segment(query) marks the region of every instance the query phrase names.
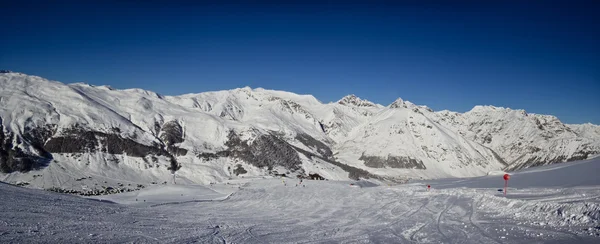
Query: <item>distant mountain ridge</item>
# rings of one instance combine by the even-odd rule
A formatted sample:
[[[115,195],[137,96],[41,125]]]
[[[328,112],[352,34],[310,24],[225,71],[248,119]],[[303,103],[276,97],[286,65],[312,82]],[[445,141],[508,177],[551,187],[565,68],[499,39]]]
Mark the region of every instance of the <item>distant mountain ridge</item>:
[[[166,182],[176,176],[180,182],[205,183],[246,176],[317,174],[327,179],[372,178],[401,181],[411,178],[432,178],[478,176],[494,170],[512,170],[588,158],[600,153],[600,127],[592,124],[566,125],[553,116],[532,114],[519,110],[489,106],[477,106],[465,113],[438,111],[400,99],[385,107],[349,94],[337,102],[324,104],[312,96],[262,89],[243,88],[177,96],[163,96],[153,92],[139,89],[118,90],[107,86],[93,86],[81,83],[65,84],[34,76],[11,72],[0,72],[0,177],[5,182],[22,182],[41,188],[56,187],[86,191],[125,188],[124,181],[131,185]]]

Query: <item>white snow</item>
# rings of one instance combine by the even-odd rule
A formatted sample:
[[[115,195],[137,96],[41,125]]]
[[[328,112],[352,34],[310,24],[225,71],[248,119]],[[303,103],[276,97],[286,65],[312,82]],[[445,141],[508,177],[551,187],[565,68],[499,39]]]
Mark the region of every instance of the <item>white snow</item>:
[[[204,184],[238,178],[229,170],[240,163],[230,158],[203,160],[194,155],[199,152],[216,152],[226,149],[225,143],[230,130],[235,130],[242,138],[251,142],[258,136],[274,132],[293,145],[316,153],[315,149],[304,145],[294,138],[299,134],[307,134],[330,147],[338,161],[388,178],[407,179],[483,176],[492,171],[506,170],[503,161],[515,169],[528,166],[527,162],[539,160],[544,163],[562,162],[572,157],[585,158],[593,155],[578,155],[577,152],[600,153],[600,127],[593,125],[564,125],[554,116],[528,114],[524,111],[490,106],[477,106],[465,113],[445,111],[435,112],[425,106],[421,106],[399,99],[387,107],[349,95],[334,103],[323,104],[311,95],[300,95],[288,92],[246,87],[237,89],[176,96],[164,96],[140,89],[117,90],[106,86],[93,86],[81,83],[65,84],[19,73],[2,73],[0,78],[0,118],[5,131],[22,137],[27,127],[37,127],[49,124],[57,125],[55,136],[61,136],[62,130],[77,124],[92,131],[109,132],[118,127],[121,136],[145,145],[159,142],[160,133],[154,126],[177,120],[184,132],[184,141],[176,145],[188,151],[186,156],[176,156],[181,166],[179,176],[182,182]],[[53,154],[54,159],[48,167],[28,173],[1,174],[0,179],[6,182],[24,181],[37,188],[71,185],[76,188],[102,182],[75,182],[76,177],[87,177],[89,173],[112,179],[144,184],[167,181],[171,178],[167,166],[170,159],[160,156],[157,162],[148,163],[148,159],[92,152],[81,154],[79,160],[68,154]],[[427,169],[373,168],[365,165],[362,155],[381,157],[408,157],[421,160]],[[339,167],[317,159],[300,156],[302,160],[302,169],[328,176],[336,180],[348,180],[348,175]],[[249,172],[246,176],[265,175],[267,170],[254,168],[248,164],[241,163]],[[24,151],[35,153],[35,149],[26,143],[16,141],[12,143]],[[126,163],[116,164],[109,160],[116,160]],[[35,181],[33,175],[42,175]]]
[[[80,83],[68,85],[18,73],[0,74],[0,118],[4,130],[22,137],[27,128],[53,124],[57,126],[56,136],[77,123],[94,131],[109,132],[118,127],[121,136],[145,145],[158,142],[159,132],[154,127],[175,120],[183,127],[184,139],[178,146],[188,150],[188,154],[176,157],[181,166],[173,182],[168,157],[144,158],[95,152],[53,154],[53,159],[47,167],[25,173],[0,174],[1,181],[28,183],[32,188],[100,189],[117,185],[131,186],[144,185],[142,190],[112,195],[85,198],[0,184],[0,243],[126,242],[177,243],[480,243],[600,243],[600,158],[578,152],[600,153],[600,127],[591,124],[565,125],[553,116],[529,114],[524,111],[490,106],[478,106],[465,113],[433,110],[399,99],[387,107],[349,95],[334,103],[323,104],[312,96],[248,87],[238,89],[177,96],[165,96],[139,89],[116,90],[105,86],[92,86]],[[395,186],[382,181],[349,181],[347,171],[318,158],[299,154],[305,174],[317,173],[330,181],[304,181],[301,185],[296,178],[270,178],[265,170],[231,158],[204,159],[196,156],[196,152],[216,152],[224,150],[229,130],[235,130],[243,139],[251,142],[260,135],[275,132],[291,145],[316,153],[314,146],[304,145],[294,137],[299,134],[307,134],[329,146],[338,161],[382,176],[399,179],[430,179]],[[382,157],[399,156],[422,160],[427,169],[371,168],[359,159],[362,155]],[[546,163],[560,162],[573,157],[585,158],[589,160],[532,168],[511,173],[507,197],[501,192],[507,162],[515,170],[537,160]],[[14,139],[13,144],[26,152],[36,153],[35,149],[20,140]],[[248,173],[236,176],[231,170],[239,163]],[[286,169],[275,167],[279,173],[288,173]]]
[[[221,192],[216,191],[207,186],[201,185],[174,185],[153,185],[142,190],[118,194],[102,196],[92,197],[92,199],[105,200],[121,204],[125,204],[139,206],[148,206],[152,207],[164,204],[171,204],[189,202],[216,201],[227,199],[235,190],[220,187]]]
[[[562,164],[516,172],[511,176],[509,193],[506,197],[496,190],[504,185],[501,176],[415,182],[401,185],[376,185],[366,182],[330,181],[304,181],[305,187],[295,186],[296,179],[286,179],[287,187],[277,178],[263,178],[241,179],[210,185],[176,185],[154,186],[138,192],[97,197],[91,199],[11,186],[0,183],[0,209],[0,242],[37,243],[87,242],[198,243],[598,243],[600,238],[600,178],[596,174],[600,166],[600,158],[573,163]],[[425,184],[431,184],[431,191],[426,191]]]

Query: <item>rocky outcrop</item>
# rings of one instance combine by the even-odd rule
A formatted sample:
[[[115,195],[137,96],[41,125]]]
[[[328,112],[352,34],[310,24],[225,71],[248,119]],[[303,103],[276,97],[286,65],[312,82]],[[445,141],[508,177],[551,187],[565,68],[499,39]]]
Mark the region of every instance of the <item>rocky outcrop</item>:
[[[229,178],[234,174],[261,174],[276,168],[290,174],[317,173],[346,180],[343,174],[324,174],[328,170],[346,170],[350,178],[376,178],[381,168],[410,170],[390,170],[390,177],[407,178],[417,174],[423,177],[457,176],[462,177],[481,175],[492,170],[508,169],[512,170],[554,163],[588,158],[600,152],[600,127],[593,125],[565,125],[553,116],[536,115],[523,111],[480,105],[465,113],[439,112],[399,99],[386,107],[349,95],[334,103],[322,103],[311,96],[271,90],[247,88],[178,96],[163,96],[139,89],[122,90],[82,84],[65,84],[38,77],[11,72],[0,74],[0,126],[0,171],[6,173],[42,169],[42,173],[55,174],[54,168],[44,171],[48,165],[64,171],[79,170],[90,165],[89,170],[125,170],[130,176],[140,172],[140,181],[169,177],[171,172],[155,169],[165,164],[172,171],[189,166],[190,170],[178,172],[190,182],[204,182]],[[113,172],[115,177],[123,176],[122,172]],[[19,173],[5,176],[19,178]],[[317,171],[302,172],[310,168]],[[265,169],[257,172],[254,167]]]
[[[462,114],[446,111],[436,113],[436,122],[453,129],[466,138],[481,144],[489,148],[508,165],[503,169],[509,171],[557,163],[586,159],[591,156],[600,153],[600,138],[594,133],[593,126],[587,125],[564,125],[556,116],[534,114],[521,110],[490,106],[475,106],[472,110]]]
[[[421,160],[403,156],[395,156],[389,155],[386,157],[373,156],[369,156],[362,154],[359,160],[362,160],[366,166],[374,168],[383,168],[388,167],[393,168],[416,169],[427,169]]]
[[[52,155],[43,149],[43,141],[52,134],[51,129],[37,129],[27,128],[22,138],[10,132],[6,132],[2,123],[2,118],[0,118],[0,172],[4,173],[21,172],[26,172],[46,166],[52,158]],[[17,145],[23,143],[28,143],[33,146],[31,151],[25,151]],[[13,142],[17,142],[16,146]]]
[[[340,101],[339,99],[338,104],[345,105],[355,106],[360,107],[376,107],[376,105],[370,101],[361,99],[353,94],[343,97]]]
[[[251,142],[241,139],[232,129],[228,135],[228,140],[225,144],[228,148],[224,150],[214,153],[201,152],[196,155],[197,157],[205,159],[212,159],[222,157],[232,157],[243,161],[251,165],[269,170],[273,170],[274,166],[281,166],[292,171],[300,171],[302,162],[299,157],[297,152],[293,146],[274,135],[270,134],[264,134],[260,135]]]
[[[600,154],[600,151],[595,150],[588,148],[578,150],[574,153],[567,156],[564,155],[554,156],[543,153],[532,153],[533,155],[527,157],[527,161],[518,161],[518,163],[514,163],[507,166],[504,170],[507,171],[512,171],[541,166],[552,164],[554,163],[569,162],[588,159],[592,156]]]
[[[176,158],[160,144],[156,143],[149,145],[145,145],[128,138],[124,138],[118,134],[114,134],[90,130],[78,125],[74,126],[61,132],[59,136],[52,137],[46,142],[43,148],[50,153],[90,153],[99,152],[118,155],[123,154],[134,157],[145,157],[149,155],[165,156],[170,158],[170,164],[169,170],[177,170],[181,167]],[[115,132],[119,131],[115,128]]]
[[[139,143],[131,139],[121,137],[120,135],[88,130],[79,126],[74,126],[63,131],[60,136],[53,137],[44,144],[44,149],[51,153],[75,153],[98,152],[102,152],[112,154],[126,154],[135,157],[144,157],[148,155],[170,155],[160,145],[154,144],[150,146]]]
[[[182,126],[176,121],[169,121],[163,125],[159,133],[159,137],[167,147],[168,152],[176,156],[183,156],[187,154],[187,150],[177,147],[176,144],[184,142],[184,137],[183,130]]]
[[[301,143],[317,152],[322,156],[326,158],[331,158],[333,155],[331,148],[324,143],[318,140],[307,134],[302,133],[298,133],[295,138],[297,140],[301,142]]]
[[[243,167],[241,164],[237,164],[235,170],[234,168],[233,173],[237,176],[241,174],[246,174],[247,172]]]

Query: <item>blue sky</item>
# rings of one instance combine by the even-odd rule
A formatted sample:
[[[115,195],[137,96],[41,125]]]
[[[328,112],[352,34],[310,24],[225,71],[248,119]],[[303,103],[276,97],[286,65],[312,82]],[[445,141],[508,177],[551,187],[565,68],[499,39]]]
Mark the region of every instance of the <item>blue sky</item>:
[[[174,95],[249,86],[311,94],[323,102],[335,101],[350,93],[386,106],[398,97],[439,110],[467,111],[476,105],[491,105],[523,109],[532,113],[553,114],[566,123],[600,123],[600,4],[596,1],[474,1],[449,4],[415,1],[390,4],[228,4],[224,5],[186,2],[164,3],[157,1],[106,1],[102,3],[58,3],[13,1],[3,4],[0,19],[3,34],[0,38],[0,68],[36,75],[68,83],[81,81],[97,85],[108,85],[118,88],[143,88],[167,95]]]

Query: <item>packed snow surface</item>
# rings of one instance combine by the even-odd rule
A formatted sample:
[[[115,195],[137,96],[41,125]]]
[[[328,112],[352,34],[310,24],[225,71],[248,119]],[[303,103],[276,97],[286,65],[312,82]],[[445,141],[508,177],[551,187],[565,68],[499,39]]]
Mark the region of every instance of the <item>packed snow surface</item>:
[[[505,185],[500,175],[492,175],[483,177],[415,182],[401,185],[380,185],[368,182],[342,181],[312,181],[283,178],[245,178],[212,185],[157,185],[135,192],[90,198],[85,198],[0,184],[0,192],[2,196],[0,218],[0,243],[23,243],[42,242],[51,243],[80,242],[120,243],[125,242],[148,243],[361,243],[600,243],[600,179],[597,175],[600,159],[582,161],[536,168],[512,173],[506,198],[499,190]],[[431,191],[426,191],[426,184],[432,185]]]

